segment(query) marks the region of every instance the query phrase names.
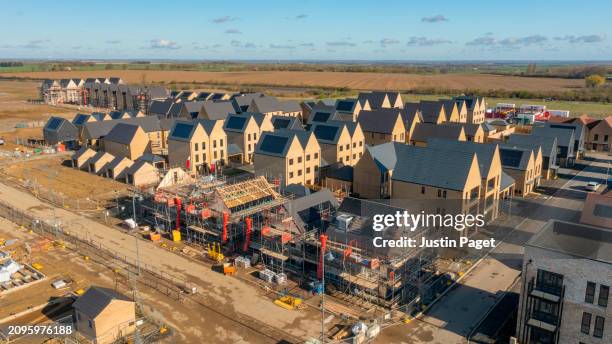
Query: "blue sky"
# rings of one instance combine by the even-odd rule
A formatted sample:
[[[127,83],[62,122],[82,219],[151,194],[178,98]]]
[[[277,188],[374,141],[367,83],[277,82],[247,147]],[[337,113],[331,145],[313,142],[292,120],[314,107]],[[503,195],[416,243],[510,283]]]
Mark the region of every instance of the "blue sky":
[[[589,60],[612,60],[612,0],[449,1],[314,1],[190,1],[115,1],[21,0],[3,2],[0,14],[0,58],[61,58],[136,59],[340,59],[363,60],[458,60],[462,59]]]

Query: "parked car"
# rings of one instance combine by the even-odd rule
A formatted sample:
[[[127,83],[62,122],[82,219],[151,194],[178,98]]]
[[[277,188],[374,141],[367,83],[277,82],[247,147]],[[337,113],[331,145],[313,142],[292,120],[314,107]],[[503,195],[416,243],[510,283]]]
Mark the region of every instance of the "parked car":
[[[585,187],[588,191],[595,192],[599,188],[600,184],[594,181],[589,181]]]

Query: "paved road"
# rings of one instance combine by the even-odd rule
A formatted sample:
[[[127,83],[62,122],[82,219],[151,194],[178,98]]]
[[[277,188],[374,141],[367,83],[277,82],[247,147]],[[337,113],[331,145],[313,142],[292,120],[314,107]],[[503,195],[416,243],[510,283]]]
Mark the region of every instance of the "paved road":
[[[480,264],[464,277],[463,281],[430,309],[425,316],[406,325],[397,325],[384,331],[375,343],[438,343],[442,344],[465,343],[467,336],[478,322],[495,303],[498,297],[511,286],[520,274],[525,243],[533,234],[537,232],[548,219],[557,219],[571,221],[578,221],[586,193],[583,186],[592,179],[605,180],[608,161],[598,160],[596,161],[586,161],[586,167],[574,176],[568,176],[572,171],[563,168],[560,172],[572,179],[560,179],[553,182],[553,188],[543,188],[551,194],[543,194],[528,205],[526,217]],[[611,159],[602,155],[600,159]]]

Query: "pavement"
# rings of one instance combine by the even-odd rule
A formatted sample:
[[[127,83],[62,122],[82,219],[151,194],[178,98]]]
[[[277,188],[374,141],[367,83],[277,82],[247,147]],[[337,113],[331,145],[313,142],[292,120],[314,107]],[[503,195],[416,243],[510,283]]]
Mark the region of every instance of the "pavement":
[[[513,229],[509,228],[509,232],[502,241],[470,271],[457,286],[431,307],[424,316],[409,323],[388,327],[374,343],[438,343],[442,344],[467,343],[466,338],[472,330],[520,275],[525,244],[533,234],[540,230],[547,220],[556,219],[577,222],[587,193],[583,186],[590,180],[604,181],[611,158],[604,155],[598,155],[597,159],[581,161],[585,166],[581,171],[561,169],[562,178],[552,181],[545,181],[542,194],[531,200],[517,200],[518,205],[524,208],[524,219]]]

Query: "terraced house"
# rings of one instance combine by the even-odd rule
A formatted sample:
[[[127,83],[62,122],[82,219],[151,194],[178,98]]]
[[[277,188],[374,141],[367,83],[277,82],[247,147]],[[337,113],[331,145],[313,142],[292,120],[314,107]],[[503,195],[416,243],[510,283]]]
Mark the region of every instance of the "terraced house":
[[[284,187],[292,184],[309,185],[314,185],[319,183],[319,169],[321,165],[321,148],[314,134],[310,131],[281,129],[273,132],[263,132],[255,150],[254,159],[255,174],[259,176],[264,176],[277,180],[279,185]]]
[[[545,179],[555,178],[558,168],[556,161],[558,152],[557,141],[556,137],[517,134],[513,134],[508,137],[507,144],[509,146],[514,146],[527,149],[530,149],[534,151],[541,149],[542,155],[542,177]]]
[[[403,103],[400,92],[374,91],[372,92],[360,92],[357,99],[361,105],[364,111],[367,103],[372,110],[378,109],[389,108],[395,108],[399,109],[403,108]]]
[[[332,121],[330,122],[313,124],[309,129],[315,136],[321,148],[321,155],[327,164],[332,164],[337,162],[346,165],[352,166],[360,159],[363,154],[364,144],[364,138],[359,123]]]
[[[612,116],[609,116],[604,119],[598,121],[590,128],[588,136],[588,148],[598,151],[608,152],[612,152]]]
[[[168,157],[170,167],[184,167],[191,172],[204,173],[210,171],[212,165],[223,164],[227,159],[227,136],[223,128],[223,121],[203,120],[196,120],[190,121],[176,120],[168,138]]]
[[[485,122],[486,108],[486,103],[484,97],[474,96],[458,96],[451,99],[458,103],[465,102],[467,109],[467,123],[479,124]]]
[[[527,149],[504,145],[500,145],[500,154],[502,165],[502,169],[515,180],[515,194],[524,197],[530,194],[539,183],[541,176],[542,161],[541,158],[541,148],[536,153],[531,149]]]
[[[146,153],[151,153],[151,143],[148,136],[140,126],[134,124],[124,123],[117,123],[103,139],[102,145],[101,149],[115,157],[124,157],[131,160],[136,160]]]
[[[228,154],[230,161],[233,157],[243,163],[252,163],[255,147],[263,131],[270,131],[275,130],[270,117],[259,113],[252,113],[246,112],[240,114],[230,115],[226,118],[223,128],[227,134],[228,144]]]
[[[371,145],[375,145],[393,141],[404,143],[406,139],[406,130],[401,113],[401,109],[394,109],[381,108],[375,110],[365,111],[361,111],[357,121],[360,125],[364,135],[366,144]]]

